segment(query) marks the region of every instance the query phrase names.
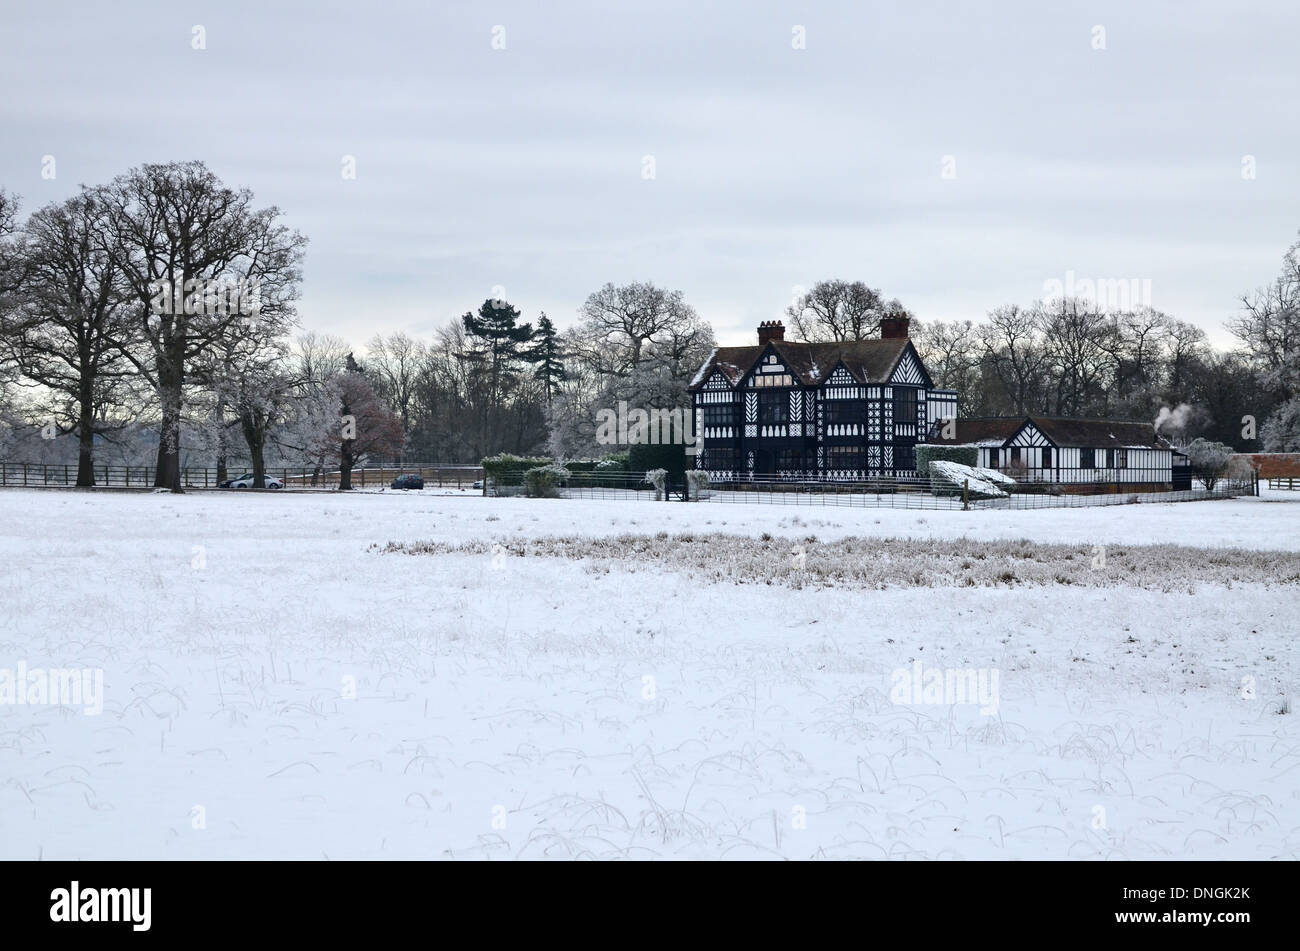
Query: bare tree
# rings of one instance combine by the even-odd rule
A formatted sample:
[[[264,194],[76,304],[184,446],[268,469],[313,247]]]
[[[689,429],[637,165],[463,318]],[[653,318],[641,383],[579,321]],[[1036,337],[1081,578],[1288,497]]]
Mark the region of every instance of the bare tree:
[[[10,358],[29,382],[42,388],[52,399],[50,410],[64,430],[78,434],[77,486],[94,486],[94,438],[109,428],[106,413],[115,392],[112,382],[130,377],[132,369],[120,348],[134,343],[135,331],[128,298],[129,290],[119,265],[99,242],[104,226],[104,209],[93,193],[84,193],[61,203],[49,205],[35,212],[24,225],[22,284],[17,292],[18,306],[0,314],[0,351]]]
[[[1179,320],[1170,320],[1167,348],[1167,384],[1173,395],[1171,401],[1181,401],[1189,384],[1189,378],[1195,368],[1208,360],[1210,352],[1205,331],[1193,324]]]
[[[136,324],[147,345],[136,349],[123,340],[123,350],[156,390],[161,417],[156,486],[180,491],[180,436],[185,387],[192,364],[249,319],[285,331],[295,320],[294,308],[304,237],[279,223],[280,213],[276,207],[254,209],[251,191],[229,189],[202,162],[145,165],[129,171],[95,193],[105,205],[110,224],[104,246],[127,277],[133,302]]]
[[[668,291],[648,282],[636,282],[616,287],[610,282],[590,295],[580,308],[589,351],[594,355],[602,344],[608,348],[600,358],[610,364],[609,371],[618,375],[626,375],[641,363],[648,345],[698,322],[698,316],[680,290]]]
[[[1284,255],[1282,272],[1272,283],[1241,299],[1243,313],[1228,322],[1228,328],[1242,343],[1245,351],[1267,385],[1279,401],[1285,401],[1300,394],[1300,242],[1296,242]]]
[[[388,336],[376,335],[367,346],[366,366],[376,383],[376,388],[380,395],[398,415],[405,432],[410,430],[413,403],[418,377],[426,356],[426,345],[400,332]]]
[[[941,388],[958,389],[969,397],[969,392],[976,386],[975,373],[979,363],[979,343],[977,330],[972,320],[958,321],[929,321],[913,335],[913,341],[937,386]]]
[[[1156,401],[1155,392],[1162,384],[1165,366],[1165,350],[1170,337],[1171,321],[1167,315],[1149,306],[1110,315],[1109,332],[1100,335],[1098,346],[1106,352],[1110,361],[1111,385],[1105,388],[1107,407],[1113,401],[1127,410],[1137,410],[1137,403],[1147,403],[1141,410],[1145,412],[1151,408],[1150,403]]]
[[[1050,374],[1054,379],[1054,395],[1050,412],[1057,416],[1086,415],[1089,410],[1099,406],[1106,392],[1102,382],[1105,376],[1108,340],[1111,328],[1107,315],[1090,301],[1078,298],[1052,300],[1036,309],[1035,319],[1042,334],[1046,359]]]
[[[821,280],[788,307],[786,313],[792,324],[792,337],[804,341],[857,341],[876,336],[882,316],[905,315],[906,311],[897,300],[885,301],[879,290],[868,287],[863,281]]]
[[[339,426],[334,438],[340,470],[339,490],[351,490],[352,469],[374,453],[385,457],[399,452],[404,441],[404,434],[399,420],[378,395],[357,364],[349,357],[348,368],[333,381],[339,400]]]
[[[1014,413],[1021,414],[1033,411],[1040,395],[1047,365],[1047,356],[1038,335],[1039,325],[1039,311],[1027,310],[1015,305],[1005,305],[992,310],[988,316],[988,323],[980,328],[980,340],[984,357],[1004,391]]]

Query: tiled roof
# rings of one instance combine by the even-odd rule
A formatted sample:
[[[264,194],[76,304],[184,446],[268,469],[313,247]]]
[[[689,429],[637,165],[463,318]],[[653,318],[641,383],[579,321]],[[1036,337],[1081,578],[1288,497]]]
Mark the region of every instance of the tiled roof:
[[[824,343],[802,343],[779,340],[772,341],[771,346],[801,384],[811,387],[820,386],[840,362],[858,383],[886,383],[908,343],[906,338]],[[717,348],[695,379],[690,390],[700,389],[716,369],[721,371],[734,387],[749,372],[766,350],[766,345]]]
[[[1158,445],[1167,449],[1167,444],[1156,436],[1153,423],[1127,420],[1088,419],[1031,415],[1021,416],[957,419],[955,439],[943,439],[941,433],[933,441],[942,444],[1003,443],[1014,435],[1026,421],[1030,422],[1048,439],[1058,447],[1146,447]]]

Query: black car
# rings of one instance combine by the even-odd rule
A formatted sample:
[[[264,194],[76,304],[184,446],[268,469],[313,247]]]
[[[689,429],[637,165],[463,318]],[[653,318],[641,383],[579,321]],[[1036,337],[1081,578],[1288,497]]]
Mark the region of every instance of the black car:
[[[418,490],[423,488],[423,478],[419,475],[409,474],[399,476],[392,481],[391,488],[396,489],[414,489]]]

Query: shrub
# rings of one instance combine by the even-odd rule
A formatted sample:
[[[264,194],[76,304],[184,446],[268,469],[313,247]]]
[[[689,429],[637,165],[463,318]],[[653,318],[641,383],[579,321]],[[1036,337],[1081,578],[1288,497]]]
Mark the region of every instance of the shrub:
[[[689,485],[689,496],[692,501],[698,501],[703,490],[708,488],[710,481],[707,471],[694,469],[686,471],[686,478]]]
[[[549,464],[528,469],[522,476],[528,497],[541,498],[552,498],[559,497],[558,487],[566,483],[570,476],[570,471],[564,466]]]
[[[1183,450],[1188,457],[1192,473],[1205,487],[1208,491],[1213,491],[1219,479],[1223,477],[1235,451],[1229,446],[1198,437]]]
[[[662,500],[668,476],[668,471],[663,468],[650,469],[645,474],[644,481],[652,485],[655,490],[655,501]]]

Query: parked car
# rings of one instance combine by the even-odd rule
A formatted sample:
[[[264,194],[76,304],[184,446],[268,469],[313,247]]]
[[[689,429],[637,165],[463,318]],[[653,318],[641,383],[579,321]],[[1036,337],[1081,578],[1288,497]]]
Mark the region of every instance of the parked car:
[[[232,488],[239,489],[253,487],[254,477],[252,473],[247,473],[236,478],[225,481],[219,484],[219,488]],[[277,478],[267,475],[264,478],[263,487],[269,489],[280,489],[284,487],[284,482]]]
[[[419,490],[423,488],[423,481],[422,476],[414,474],[404,474],[399,476],[392,481],[391,488],[408,490],[413,489]]]
[[[483,480],[477,480],[473,482],[472,488],[476,490],[481,490],[483,487]]]

